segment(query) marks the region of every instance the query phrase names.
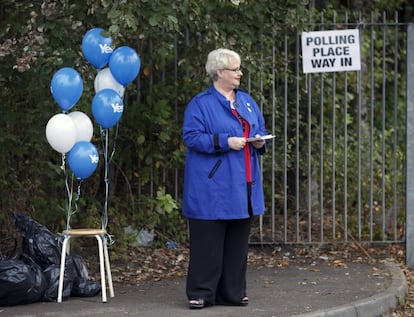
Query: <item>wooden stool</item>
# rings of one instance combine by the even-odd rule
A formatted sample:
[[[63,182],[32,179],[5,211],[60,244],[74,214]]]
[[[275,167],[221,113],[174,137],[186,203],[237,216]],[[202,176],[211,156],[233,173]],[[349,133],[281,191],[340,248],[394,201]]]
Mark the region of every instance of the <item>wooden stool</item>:
[[[69,241],[71,237],[95,237],[98,242],[98,246],[100,266],[101,282],[102,302],[107,302],[106,286],[105,277],[105,269],[107,275],[110,297],[114,297],[114,293],[111,274],[108,251],[107,246],[107,237],[106,239],[107,231],[104,229],[70,229],[63,231],[64,238],[62,246],[62,251],[60,269],[59,283],[58,290],[57,302],[62,302],[63,284],[66,258],[66,254],[69,253],[68,246]]]

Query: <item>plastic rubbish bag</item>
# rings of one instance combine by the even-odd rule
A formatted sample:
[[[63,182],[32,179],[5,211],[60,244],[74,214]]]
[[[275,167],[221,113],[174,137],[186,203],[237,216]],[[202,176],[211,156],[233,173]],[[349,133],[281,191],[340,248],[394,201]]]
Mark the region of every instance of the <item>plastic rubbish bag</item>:
[[[137,247],[135,246],[139,246],[146,247],[151,246],[154,239],[154,230],[149,230],[145,228],[142,229],[138,231],[131,226],[126,226],[128,227],[124,227],[124,232],[129,235],[134,239],[132,243],[132,246]]]
[[[43,295],[46,288],[47,284],[41,268],[29,258],[23,257],[20,259],[16,259],[0,260],[0,306],[8,306],[22,304],[26,304],[38,301]]]
[[[75,254],[71,254],[66,257],[65,270],[63,285],[62,299],[65,300],[70,296],[83,297],[89,297],[96,296],[101,290],[100,284],[92,281],[90,281],[85,263],[84,262],[81,257]],[[60,265],[52,264],[43,272],[47,281],[47,286],[42,301],[56,301],[57,297],[60,273]]]
[[[46,282],[46,286],[40,300],[45,301],[55,301],[57,297],[59,282],[61,256],[62,252],[59,240],[60,237],[51,233],[47,228],[34,220],[18,212],[14,212],[13,215],[14,224],[23,237],[22,244],[22,251],[37,264],[38,264],[43,271],[44,278]],[[70,295],[86,297],[95,296],[102,290],[100,284],[90,281],[85,264],[81,258],[75,254],[71,253],[66,258],[62,297],[65,301]]]
[[[75,271],[72,290],[71,295],[79,297],[89,297],[96,296],[101,290],[101,284],[90,280],[86,265],[82,258],[76,254],[72,254],[71,256],[73,264]]]
[[[18,212],[14,212],[13,215],[14,224],[23,237],[22,244],[22,252],[32,258],[42,269],[46,269],[52,264],[60,264],[61,250],[58,240],[58,237],[50,232],[47,228],[34,220]]]
[[[43,301],[49,301],[49,302],[57,300],[57,296],[59,283],[60,271],[60,265],[56,264],[52,264],[47,268],[43,271],[47,282],[47,286],[44,293],[43,297],[40,299]],[[73,284],[73,274],[66,266],[65,273],[63,282],[63,286],[62,299],[64,300],[70,297]],[[69,262],[67,258],[67,267]]]
[[[151,246],[154,239],[154,230],[142,229],[138,232],[137,241],[139,246],[147,247]]]

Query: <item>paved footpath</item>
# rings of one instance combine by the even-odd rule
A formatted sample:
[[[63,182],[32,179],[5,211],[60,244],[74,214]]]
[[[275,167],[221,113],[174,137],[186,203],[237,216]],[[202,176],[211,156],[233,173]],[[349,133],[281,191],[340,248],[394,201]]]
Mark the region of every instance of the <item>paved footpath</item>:
[[[379,317],[397,307],[398,303],[407,296],[408,291],[406,279],[398,265],[387,261],[382,264],[356,263],[349,263],[345,266],[337,267],[325,261],[294,264],[285,267],[250,267],[248,271],[248,293],[250,300],[248,307],[215,306],[197,310],[188,309],[185,293],[185,278],[170,279],[136,285],[114,284],[115,298],[108,298],[108,303],[102,303],[100,295],[88,298],[70,298],[62,303],[42,302],[11,307],[0,307],[0,317],[62,317],[101,316],[116,317],[120,316],[143,317],[184,317],[188,316],[211,317],[283,317],[287,316],[316,317]]]

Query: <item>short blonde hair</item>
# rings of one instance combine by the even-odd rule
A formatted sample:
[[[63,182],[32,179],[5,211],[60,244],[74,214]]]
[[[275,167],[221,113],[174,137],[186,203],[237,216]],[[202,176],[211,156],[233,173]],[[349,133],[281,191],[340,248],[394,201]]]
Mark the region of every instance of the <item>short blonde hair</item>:
[[[240,63],[241,61],[240,55],[234,51],[227,49],[223,48],[219,48],[210,52],[208,55],[206,64],[205,68],[210,77],[215,81],[217,77],[217,70],[223,69],[228,67],[232,62]]]

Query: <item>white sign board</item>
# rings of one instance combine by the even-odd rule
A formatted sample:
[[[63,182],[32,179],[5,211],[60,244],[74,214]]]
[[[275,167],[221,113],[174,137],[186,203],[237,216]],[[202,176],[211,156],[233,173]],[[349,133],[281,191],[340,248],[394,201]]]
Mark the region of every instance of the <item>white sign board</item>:
[[[353,71],[360,70],[360,54],[359,29],[350,29],[348,30],[338,30],[326,31],[304,32],[302,34],[302,50],[303,72],[306,73],[333,72],[344,71]]]

